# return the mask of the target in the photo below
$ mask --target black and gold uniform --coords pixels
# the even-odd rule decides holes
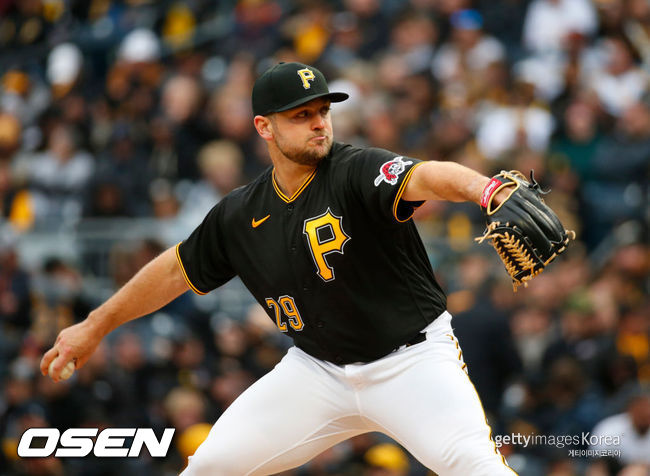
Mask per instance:
[[[339,365],[356,362],[369,362],[381,357],[409,341],[446,309],[446,298],[435,278],[425,250],[411,217],[419,203],[400,200],[413,170],[421,161],[399,156],[383,149],[359,148],[335,142],[330,152],[292,197],[286,197],[276,184],[273,171],[269,169],[251,183],[232,192],[214,207],[199,227],[183,242],[177,246],[177,255],[190,288],[200,294],[207,293],[237,275],[267,312],[281,331],[290,335],[298,347],[313,356]]]

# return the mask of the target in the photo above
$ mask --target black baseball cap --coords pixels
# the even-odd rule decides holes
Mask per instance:
[[[345,100],[350,96],[342,92],[330,92],[324,76],[319,70],[311,66],[296,62],[287,63],[281,62],[265,71],[255,82],[252,94],[252,107],[255,115],[265,115],[290,109],[317,98],[326,97],[333,102],[340,102]]]

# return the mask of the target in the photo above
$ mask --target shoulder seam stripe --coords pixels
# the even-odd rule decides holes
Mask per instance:
[[[186,282],[192,291],[199,295],[203,295],[208,294],[199,290],[193,285],[188,276],[186,272],[179,253],[179,247],[181,243],[180,241],[176,246],[175,251],[177,260],[179,264],[181,271]]]
[[[425,162],[424,161],[416,164],[411,167],[404,178],[396,195],[393,205],[393,215],[396,220],[401,223],[408,221],[412,217],[414,212],[417,207],[414,207],[413,212],[409,216],[402,220],[397,217],[397,208],[406,187],[409,181],[414,170]]]

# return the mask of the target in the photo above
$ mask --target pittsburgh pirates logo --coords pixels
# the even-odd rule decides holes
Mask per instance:
[[[331,210],[328,208],[326,212],[316,217],[305,220],[304,224],[303,233],[307,236],[310,250],[317,269],[317,275],[321,277],[325,282],[335,279],[333,268],[326,262],[326,255],[336,252],[343,254],[343,249],[346,243],[351,239],[345,232],[342,227],[342,217],[338,217],[332,214]]]
[[[311,85],[310,81],[314,81],[315,80],[315,76],[312,70],[311,70],[307,68],[303,68],[305,69],[298,70],[297,73],[301,79],[302,83],[304,89],[310,89]]]
[[[392,185],[396,185],[399,175],[404,171],[406,166],[411,164],[413,161],[403,161],[403,156],[398,156],[380,166],[379,173],[374,182],[374,186],[379,186],[384,181]]]

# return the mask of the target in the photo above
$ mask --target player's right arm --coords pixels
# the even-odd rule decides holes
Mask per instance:
[[[78,369],[86,363],[101,341],[108,333],[127,322],[153,312],[162,307],[189,289],[176,256],[175,246],[168,249],[147,264],[129,281],[102,305],[90,313],[84,321],[69,327],[60,332],[52,348],[45,353],[41,361],[40,368],[43,375],[47,375],[50,363],[55,360],[50,377],[57,381],[64,366],[71,361],[75,361]]]

